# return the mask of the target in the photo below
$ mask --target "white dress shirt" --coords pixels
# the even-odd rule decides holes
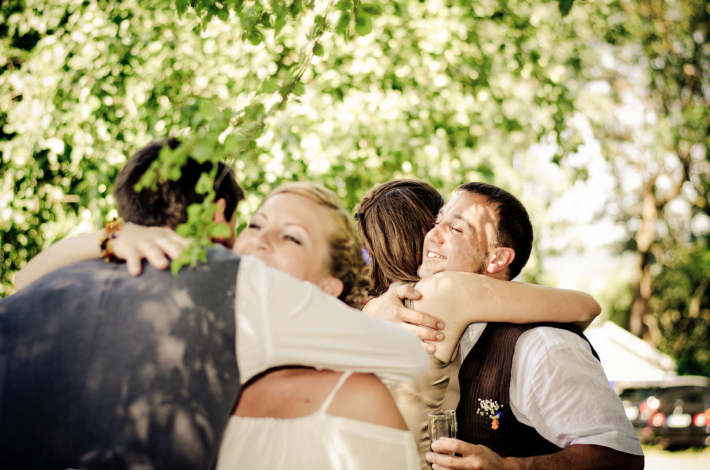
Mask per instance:
[[[592,355],[590,345],[577,335],[569,331],[548,327],[538,327],[523,333],[517,341],[512,363],[510,391],[510,402],[513,413],[518,421],[534,428],[542,437],[562,448],[577,444],[592,444],[606,447],[633,455],[644,455],[637,436],[626,415],[619,397],[610,385],[598,360]],[[474,323],[468,327],[461,340],[461,356],[463,360],[473,347],[485,328],[486,323]]]
[[[270,368],[288,365],[300,365],[332,370],[374,373],[386,384],[413,380],[426,369],[428,355],[418,338],[406,329],[396,324],[373,319],[324,292],[312,283],[301,281],[270,267],[252,256],[242,256],[236,287],[236,339],[237,359],[242,385],[254,376]]]

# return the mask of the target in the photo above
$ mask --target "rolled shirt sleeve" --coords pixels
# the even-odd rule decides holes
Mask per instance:
[[[427,353],[416,336],[398,325],[372,319],[358,310],[349,307],[311,283],[298,280],[284,273],[269,267],[255,257],[243,256],[239,269],[235,310],[237,321],[237,357],[242,383],[270,368],[287,365],[301,365],[324,369],[373,373],[386,383],[414,380],[427,366]]]
[[[600,363],[591,353],[590,347],[583,339],[571,332],[554,328],[540,327],[525,332],[517,342],[512,365],[510,399],[514,414],[520,422],[533,427],[546,439],[562,448],[577,444],[592,444],[610,448],[633,455],[643,455],[637,435],[625,414],[623,406],[618,396],[609,383]]]

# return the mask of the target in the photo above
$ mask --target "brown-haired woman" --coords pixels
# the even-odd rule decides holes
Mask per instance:
[[[519,323],[554,322],[578,322],[583,329],[600,313],[600,306],[590,295],[575,291],[500,280],[472,273],[444,272],[419,280],[417,269],[421,262],[425,235],[431,229],[444,202],[440,194],[429,183],[405,179],[383,183],[366,194],[356,211],[358,231],[371,258],[371,276],[374,286],[372,293],[381,297],[368,302],[364,310],[373,317],[402,322],[423,339],[437,341],[436,345],[426,344],[431,354],[428,370],[414,382],[400,383],[391,389],[396,402],[417,442],[422,468],[431,468],[424,456],[431,449],[427,429],[427,413],[437,409],[455,409],[459,399],[458,371],[459,367],[458,343],[469,323],[489,321]],[[421,298],[417,305],[421,312],[402,307],[399,299],[404,293],[413,299]],[[409,286],[416,281],[417,294]],[[414,308],[413,303],[407,302],[407,307]]]
[[[357,221],[357,229],[363,245],[370,257],[370,278],[372,282],[371,295],[379,296],[386,292],[394,282],[418,282],[417,270],[421,262],[424,236],[432,227],[439,211],[445,202],[443,197],[430,183],[412,179],[398,179],[379,185],[368,192],[359,203],[355,217]]]

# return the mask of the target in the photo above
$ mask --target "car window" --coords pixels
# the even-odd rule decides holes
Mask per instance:
[[[630,388],[622,391],[620,395],[621,400],[627,400],[633,402],[640,402],[645,400],[651,396],[657,396],[661,389],[655,388]]]
[[[659,397],[662,403],[662,408],[671,407],[675,407],[678,401],[682,401],[684,405],[702,405],[707,404],[710,399],[710,389],[695,387],[679,387],[672,389],[668,389]]]

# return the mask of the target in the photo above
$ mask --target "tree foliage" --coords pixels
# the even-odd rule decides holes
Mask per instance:
[[[710,250],[704,246],[691,245],[677,248],[669,262],[660,265],[661,271],[654,277],[654,294],[650,300],[650,314],[663,333],[657,339],[658,348],[678,360],[678,374],[688,374],[710,376],[710,351],[707,346],[710,342]]]
[[[46,245],[65,235],[97,227],[114,215],[111,184],[128,157],[152,139],[170,135],[186,137],[191,153],[199,158],[231,159],[249,196],[241,215],[253,210],[263,195],[284,180],[312,179],[336,190],[348,208],[353,206],[367,189],[387,179],[404,176],[426,178],[446,192],[468,179],[497,180],[519,194],[550,193],[543,180],[531,174],[530,145],[541,140],[558,143],[559,152],[549,157],[556,160],[578,143],[566,120],[571,109],[583,45],[577,38],[574,25],[560,21],[557,3],[506,2],[497,0],[412,2],[294,1],[183,2],[163,0],[136,1],[28,0],[5,4],[2,11],[0,89],[0,150],[2,154],[0,212],[3,295],[11,292],[11,274]],[[172,177],[179,154],[166,155],[155,168],[157,177]],[[192,218],[184,233],[205,235],[202,219]],[[194,214],[208,214],[207,205]]]
[[[638,262],[628,307],[619,319],[621,324],[679,359],[679,370],[709,373],[710,359],[707,355],[707,294],[708,272],[699,261],[706,260],[710,233],[710,16],[708,3],[700,0],[681,1],[620,0],[609,2],[607,19],[600,27],[604,40],[600,47],[605,55],[602,67],[597,66],[596,78],[609,84],[604,97],[596,100],[596,124],[616,179],[616,192],[605,211],[624,224],[628,237],[622,249],[638,253]]]

